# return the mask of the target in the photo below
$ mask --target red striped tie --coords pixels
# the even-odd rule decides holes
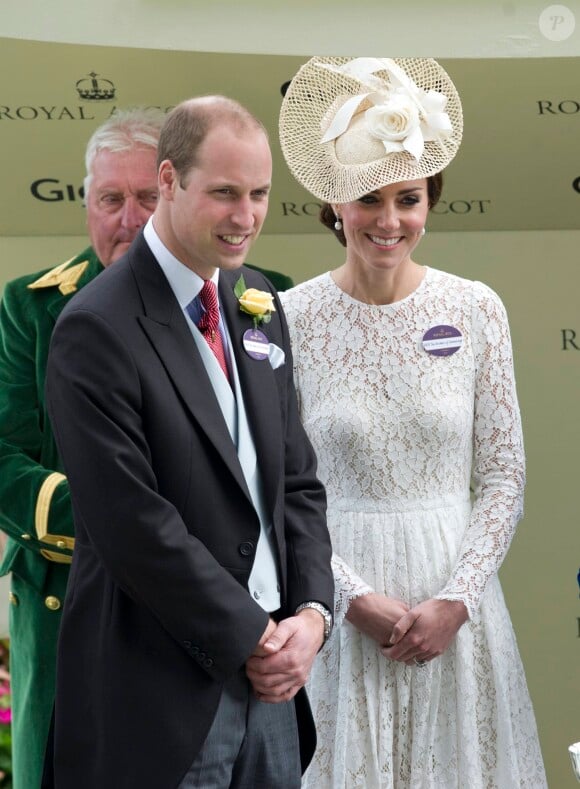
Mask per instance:
[[[229,374],[221,334],[219,330],[219,321],[220,315],[216,287],[212,280],[205,280],[199,295],[201,303],[205,310],[204,314],[198,324],[198,327],[218,361],[228,381],[229,381]]]

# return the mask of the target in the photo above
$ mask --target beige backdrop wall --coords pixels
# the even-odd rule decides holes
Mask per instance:
[[[580,697],[579,649],[580,643],[580,609],[576,576],[579,567],[578,474],[580,448],[580,419],[578,415],[578,395],[580,391],[580,269],[578,262],[580,231],[428,233],[416,255],[420,262],[488,283],[501,295],[509,312],[514,346],[517,380],[524,425],[528,465],[526,514],[500,574],[518,639],[536,712],[550,788],[563,789],[575,787],[566,752],[568,744],[580,739],[578,704]],[[329,235],[279,236],[261,238],[250,257],[254,263],[287,272],[300,281],[341,263],[342,250]],[[64,260],[83,247],[85,237],[52,237],[30,238],[0,237],[0,283],[20,273]]]

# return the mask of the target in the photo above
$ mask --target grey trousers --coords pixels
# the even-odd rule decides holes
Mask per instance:
[[[217,712],[205,742],[177,789],[299,789],[301,781],[301,772],[297,726],[294,702],[269,704],[257,701],[245,674],[242,670],[225,684]]]

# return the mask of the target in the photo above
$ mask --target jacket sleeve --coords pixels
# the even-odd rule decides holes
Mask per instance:
[[[331,563],[334,579],[334,602],[329,608],[333,613],[335,629],[341,626],[352,602],[356,598],[373,592],[372,588],[352,570],[341,557],[333,552]],[[299,347],[298,320],[301,309],[297,307],[298,299],[295,291],[293,296],[282,294],[281,301],[287,312],[290,337],[290,343],[295,349]],[[297,394],[298,408],[299,414],[301,410],[300,383],[300,364],[294,355],[293,368],[293,379]]]
[[[27,291],[22,279],[6,285],[0,309],[0,528],[25,549],[41,555],[48,561],[70,563],[74,541],[72,516],[68,486],[59,463],[49,422],[45,411],[43,393],[45,361],[52,318],[44,312],[39,313],[35,294]]]
[[[299,604],[306,601],[317,601],[325,605],[333,613],[334,584],[331,562],[332,551],[326,520],[326,491],[317,476],[317,461],[314,450],[301,422],[293,376],[293,360],[288,328],[280,300],[276,299],[285,353],[283,372],[285,380],[287,409],[285,431],[285,532],[288,549],[288,603],[289,613],[293,613]]]

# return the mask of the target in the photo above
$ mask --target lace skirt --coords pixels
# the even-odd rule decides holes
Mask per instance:
[[[422,667],[410,667],[382,656],[376,643],[343,620],[316,661],[307,687],[318,731],[318,749],[302,783],[308,789],[543,789],[546,783],[533,712],[512,626],[497,576],[490,580],[477,616],[464,625],[445,654]],[[348,510],[348,502],[334,502],[329,505],[329,526],[335,552],[374,589],[413,605],[440,592],[451,572],[470,513],[469,501],[446,501],[397,512]]]

